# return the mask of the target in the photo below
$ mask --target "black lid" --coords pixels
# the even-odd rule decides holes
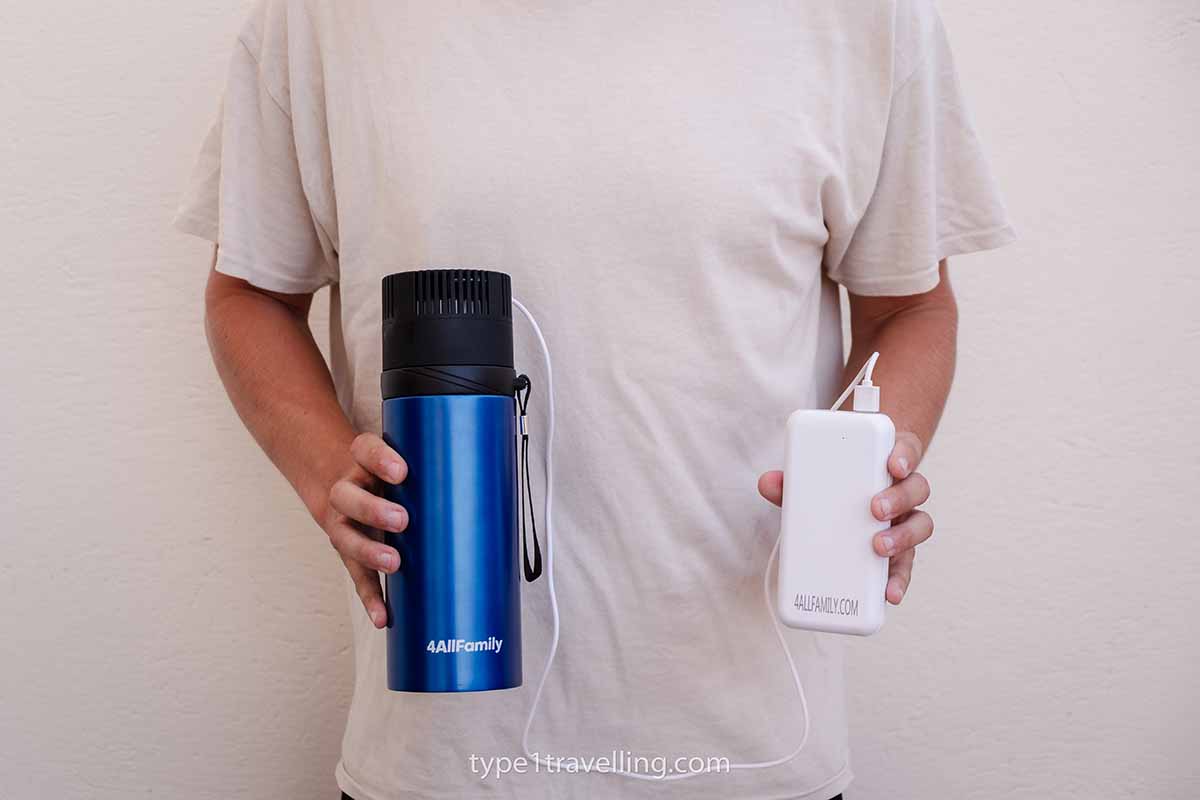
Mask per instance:
[[[512,321],[511,282],[507,274],[494,271],[463,269],[434,269],[396,273],[383,278],[383,369],[474,365],[512,368],[514,363]]]

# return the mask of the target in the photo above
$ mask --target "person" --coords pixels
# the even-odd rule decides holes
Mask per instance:
[[[521,732],[550,636],[545,581],[524,587],[526,682],[519,690],[452,696],[388,693],[385,678],[385,608],[378,575],[399,569],[399,555],[375,534],[405,531],[409,515],[374,492],[379,482],[404,482],[408,465],[380,439],[380,280],[387,273],[426,267],[491,268],[510,273],[515,295],[538,316],[554,356],[558,415],[555,529],[563,637],[530,743],[539,752],[578,758],[610,754],[767,760],[792,750],[804,723],[761,596],[760,580],[779,528],[784,419],[794,408],[826,406],[875,350],[884,408],[901,432],[887,466],[896,484],[871,500],[871,513],[893,524],[873,542],[891,560],[886,599],[898,605],[909,589],[915,547],[930,538],[929,483],[917,470],[943,410],[955,366],[957,310],[946,259],[1008,243],[1014,236],[962,96],[942,22],[930,0],[767,2],[464,2],[269,0],[257,3],[234,48],[220,114],[205,143],[176,224],[217,244],[205,298],[208,337],[219,374],[246,427],[292,485],[343,561],[356,597],[354,691],[335,779],[354,800],[448,797],[831,798],[851,782],[842,644],[837,636],[786,632],[808,694],[812,733],[802,754],[782,766],[664,783],[532,768],[498,777],[477,769],[489,757],[520,755]],[[331,337],[328,367],[307,322],[315,291],[330,287]],[[536,341],[516,320],[517,366],[544,387]],[[838,285],[848,292],[850,347],[845,359]]]

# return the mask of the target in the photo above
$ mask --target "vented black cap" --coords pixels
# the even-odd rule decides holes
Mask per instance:
[[[396,273],[383,278],[383,367],[385,371],[418,367],[487,366],[512,368],[514,363],[510,276],[501,272],[465,269],[436,269]]]

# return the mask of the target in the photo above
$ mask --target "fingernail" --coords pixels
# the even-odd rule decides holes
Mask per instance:
[[[894,551],[895,545],[893,538],[884,535],[880,540],[886,554],[888,555],[892,555]]]
[[[402,465],[398,462],[393,462],[387,467],[388,477],[392,483],[397,483],[401,480],[402,472]]]
[[[892,501],[887,496],[879,499],[879,506],[880,512],[885,519],[891,516],[893,505]]]
[[[386,622],[386,613],[380,610],[377,610],[370,613],[370,617],[373,623],[376,627],[382,627]]]
[[[897,463],[901,471],[906,474],[909,472],[909,463],[906,457],[901,456],[897,459]]]
[[[399,532],[406,526],[407,520],[406,512],[399,510],[390,510],[385,513],[385,525],[392,531]]]
[[[377,558],[377,563],[380,568],[386,571],[390,571],[394,569],[398,566],[398,558],[396,554],[392,553],[383,553]]]

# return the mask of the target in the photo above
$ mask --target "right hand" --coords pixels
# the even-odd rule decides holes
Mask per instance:
[[[407,478],[407,466],[404,460],[376,434],[362,433],[355,438],[350,449],[355,465],[331,486],[325,517],[322,526],[353,580],[358,595],[375,628],[384,628],[388,622],[378,572],[395,573],[400,565],[400,553],[379,540],[379,531],[399,533],[406,529],[409,519],[406,508],[376,495],[372,490],[378,480],[395,486]]]

